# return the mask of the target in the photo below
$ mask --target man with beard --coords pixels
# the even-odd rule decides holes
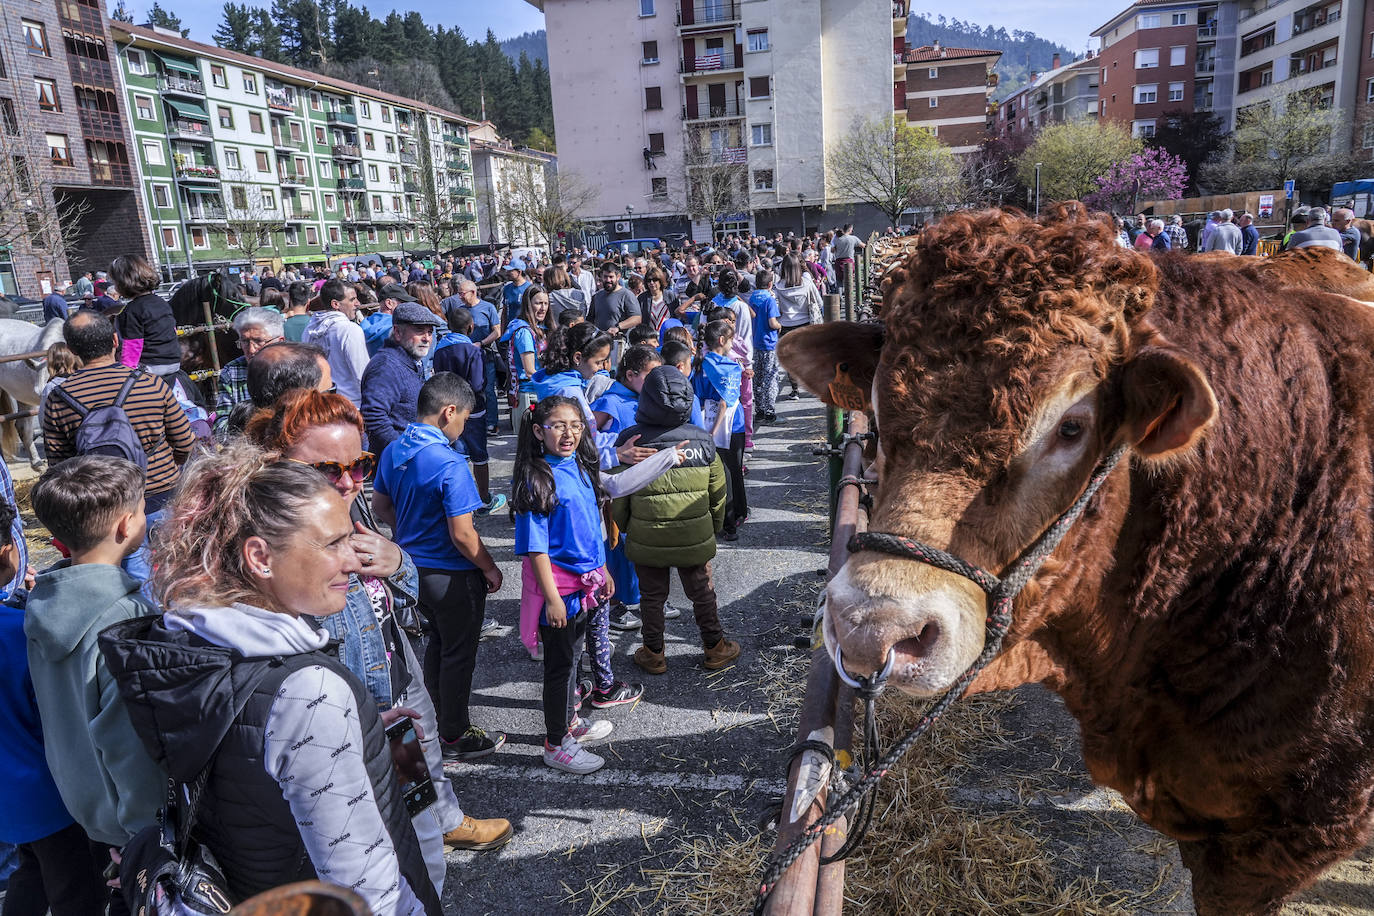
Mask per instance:
[[[365,422],[369,450],[378,455],[416,420],[417,399],[426,375],[424,360],[433,344],[435,329],[445,323],[422,305],[414,302],[402,302],[394,310],[392,331],[384,345],[369,362],[362,376],[362,397],[361,412]]]

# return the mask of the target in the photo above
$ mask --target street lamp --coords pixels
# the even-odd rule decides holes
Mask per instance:
[[[633,213],[634,209],[632,205],[627,205],[626,208],[627,217],[628,237],[632,238],[634,237],[633,228]]]
[[[797,197],[801,218],[801,236],[804,240],[806,236],[806,218],[804,206],[805,196],[803,192],[798,192]]]
[[[1040,213],[1040,199],[1041,193],[1040,189],[1041,171],[1042,163],[1036,161],[1035,166],[1035,214],[1037,218]]]

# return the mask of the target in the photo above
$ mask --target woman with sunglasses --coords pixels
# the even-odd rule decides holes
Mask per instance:
[[[272,407],[257,412],[245,430],[249,439],[293,462],[307,464],[324,475],[348,504],[355,532],[349,537],[361,570],[350,577],[344,612],[315,621],[341,643],[341,659],[365,684],[388,725],[406,714],[418,719],[421,742],[436,790],[436,802],[413,819],[432,881],[442,893],[444,846],[456,849],[492,849],[504,844],[513,833],[510,824],[502,819],[476,819],[465,816],[443,771],[435,708],[424,682],[422,669],[405,632],[420,629],[416,616],[420,580],[414,563],[401,548],[378,533],[376,521],[362,490],[377,465],[375,457],[361,448],[362,416],[350,400],[338,394],[299,389],[285,393]]]

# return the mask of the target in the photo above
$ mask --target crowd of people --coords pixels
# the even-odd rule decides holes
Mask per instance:
[[[1180,215],[1157,219],[1143,214],[1134,218],[1116,217],[1118,245],[1144,250],[1189,250],[1201,252],[1222,252],[1244,256],[1258,256],[1261,252],[1261,237],[1253,214],[1247,211],[1236,212],[1228,208],[1209,212],[1204,220],[1189,228]],[[1302,206],[1294,210],[1288,222],[1288,228],[1273,238],[1279,251],[1308,247],[1326,247],[1341,251],[1353,260],[1362,261],[1362,238],[1354,212],[1348,208],[1337,207],[1328,212],[1327,208]]]
[[[673,570],[691,604],[706,670],[733,665],[742,651],[721,624],[712,571],[718,540],[736,541],[748,518],[747,463],[756,427],[777,421],[779,336],[820,319],[821,297],[851,269],[858,239],[843,231],[805,238],[730,238],[717,247],[587,259],[578,251],[509,260],[494,272],[480,259],[385,270],[342,268],[325,276],[265,275],[231,322],[241,355],[223,365],[211,397],[182,368],[176,327],[151,265],[137,255],[117,258],[87,303],[65,315],[40,413],[48,469],[31,489],[32,510],[64,559],[38,572],[31,567],[8,473],[0,472],[0,581],[5,581],[0,758],[8,767],[0,840],[19,849],[4,913],[101,913],[111,877],[119,876],[109,911],[139,908],[137,872],[158,845],[158,811],[171,803],[193,808],[195,839],[216,858],[232,901],[310,876],[357,890],[377,914],[438,914],[446,849],[497,849],[514,834],[508,819],[468,815],[443,767],[500,752],[507,737],[473,720],[470,703],[480,640],[501,630],[487,612],[488,596],[511,591],[519,597],[518,638],[542,671],[543,763],[582,776],[606,764],[591,748],[614,732],[608,709],[631,711],[646,689],[613,671],[611,630],[641,635],[632,663],[650,677],[669,671],[665,642]],[[513,523],[520,583],[507,583],[482,531],[502,509]],[[489,441],[514,434],[510,479],[492,479]]]

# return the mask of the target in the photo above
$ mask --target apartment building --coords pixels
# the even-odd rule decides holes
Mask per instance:
[[[421,224],[436,220],[452,227],[447,237],[452,246],[478,241],[469,130],[475,122],[434,106],[186,39],[166,30],[115,22],[111,28],[119,47],[120,72],[133,127],[134,145],[147,223],[152,229],[153,253],[164,272],[173,277],[220,267],[391,258],[429,249]]]
[[[791,229],[820,222],[822,209],[845,205],[830,190],[825,156],[856,120],[892,116],[895,67],[888,62],[906,6],[887,0],[558,0],[528,0],[545,13],[560,167],[598,191],[584,216],[603,223],[608,239],[641,235],[709,237],[713,221],[716,231]]]
[[[62,288],[83,271],[105,269],[113,258],[124,253],[148,253],[148,236],[143,227],[129,151],[130,141],[113,61],[115,53],[100,0],[35,0],[21,4],[0,4],[0,150],[5,167],[0,179],[13,185],[3,192],[6,206],[22,207],[26,232],[7,247],[0,240],[0,293],[38,297]]]
[[[1358,52],[1360,63],[1352,121],[1352,139],[1353,149],[1365,158],[1374,159],[1374,32],[1368,27],[1362,30],[1364,44]],[[1363,8],[1352,12],[1352,16],[1359,14],[1364,22],[1374,26],[1374,0],[1363,0]]]
[[[1041,128],[1049,124],[1097,117],[1100,70],[1095,51],[1067,64],[1062,64],[1060,54],[1054,53],[1051,69],[1043,74],[1034,74],[1030,83],[997,105],[996,135],[1003,139],[1030,138]]]
[[[1228,130],[1230,126],[1235,41],[1233,0],[1199,3],[1174,0],[1137,0],[1091,34],[1101,40],[1098,116],[1128,124],[1135,136],[1151,137],[1171,111],[1211,111],[1222,117]]]
[[[1364,5],[1353,0],[1327,0],[1315,3],[1310,0],[1239,0],[1236,5],[1239,40],[1234,106],[1239,113],[1251,105],[1282,104],[1283,99],[1296,92],[1311,92],[1324,104],[1337,106],[1340,110],[1360,114],[1358,106],[1368,105],[1374,72],[1361,76],[1367,68],[1369,49]],[[1343,145],[1350,139],[1342,134],[1337,141]]]
[[[973,152],[991,133],[997,113],[990,98],[998,83],[998,76],[993,70],[1001,56],[1001,51],[978,49],[944,47],[938,42],[931,45],[908,49],[905,53],[906,121],[912,125],[928,129],[956,153]]]
[[[517,246],[548,246],[550,242],[530,218],[535,211],[533,204],[545,198],[548,190],[547,177],[556,170],[557,157],[553,154],[516,145],[502,138],[491,121],[482,121],[469,130],[477,201],[478,235],[480,243]]]

